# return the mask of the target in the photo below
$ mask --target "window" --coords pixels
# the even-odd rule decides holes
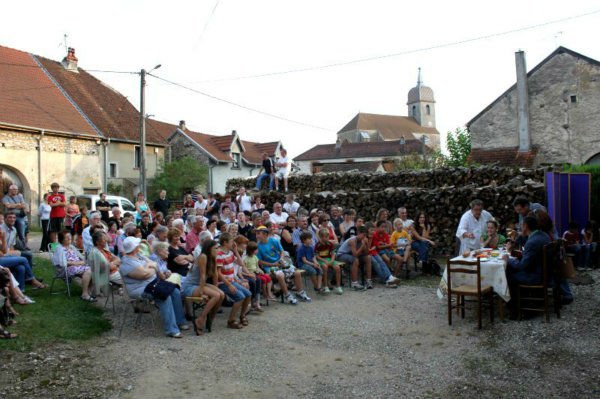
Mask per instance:
[[[413,105],[412,108],[412,116],[415,116],[416,114],[416,106]]]
[[[118,173],[117,172],[117,164],[115,163],[109,163],[109,177],[112,178],[116,178]]]
[[[233,162],[232,164],[232,168],[234,169],[238,169],[240,168],[240,164],[241,154],[239,153],[232,153]]]
[[[141,164],[141,155],[140,146],[135,146],[134,153],[134,168],[139,169]]]
[[[360,133],[360,137],[361,141],[365,142],[369,142],[371,138],[371,137],[368,132],[362,131]]]
[[[426,115],[430,115],[430,106],[428,105],[426,105]]]
[[[577,101],[577,96],[575,95],[571,95],[570,98],[571,103],[576,103]]]
[[[121,199],[121,205],[124,212],[136,212],[136,208],[135,207],[132,203],[125,199]]]

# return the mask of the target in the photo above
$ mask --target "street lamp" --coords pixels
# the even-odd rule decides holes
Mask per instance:
[[[140,157],[140,190],[143,194],[145,199],[147,194],[146,177],[146,129],[145,122],[146,118],[145,111],[145,96],[146,74],[152,72],[162,66],[158,64],[148,72],[143,68],[140,72],[141,79],[140,84]]]

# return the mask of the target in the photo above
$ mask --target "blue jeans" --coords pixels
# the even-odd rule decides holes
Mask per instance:
[[[20,289],[24,292],[25,290],[25,282],[31,280],[33,276],[31,269],[26,259],[22,257],[16,256],[6,256],[4,257],[0,257],[0,265],[9,269],[17,281]]]
[[[418,253],[418,260],[424,262],[428,260],[429,248],[430,245],[428,241],[418,241],[414,240],[411,245],[411,248]]]
[[[305,271],[308,276],[318,275],[322,275],[323,273],[322,269],[317,270],[312,266],[307,264],[301,263],[299,266],[299,268]]]
[[[176,334],[180,332],[179,327],[186,324],[182,303],[181,295],[179,289],[175,288],[169,296],[164,300],[155,299],[155,303],[158,305],[162,320],[163,320],[165,330],[165,334]]]
[[[583,262],[583,266],[587,268],[590,267],[591,255],[591,254],[595,252],[597,248],[597,243],[593,242],[589,244],[583,244],[581,247],[582,258]]]
[[[15,227],[17,231],[17,234],[19,238],[23,244],[26,244],[25,237],[26,228],[27,222],[27,218],[17,217],[15,223]]]
[[[273,189],[274,179],[274,174],[270,174],[264,173],[260,175],[257,180],[256,189],[259,190],[261,189],[262,180],[267,177],[269,177],[270,180],[269,185],[269,190],[271,190]]]
[[[27,261],[32,271],[33,268],[33,255],[31,252],[27,251],[21,251],[21,257],[25,258]]]
[[[382,282],[386,282],[391,275],[391,273],[385,262],[383,260],[379,255],[371,255],[372,264],[372,268],[375,273],[379,276],[382,281]]]
[[[225,294],[231,301],[235,303],[244,300],[244,299],[252,296],[252,293],[247,289],[241,285],[236,282],[230,283],[236,288],[236,292],[232,293],[228,286],[224,283],[219,283],[218,288],[225,293]]]
[[[253,279],[249,277],[244,277],[244,279],[248,282],[250,291],[252,296],[252,300],[257,300],[260,296],[262,289],[261,280],[258,278]]]

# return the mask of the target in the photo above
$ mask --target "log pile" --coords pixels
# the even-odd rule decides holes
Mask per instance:
[[[517,195],[523,195],[535,202],[545,203],[545,187],[542,181],[526,178],[522,175],[513,177],[504,184],[498,185],[494,183],[486,185],[468,184],[460,187],[454,186],[447,186],[436,188],[388,188],[377,191],[325,191],[299,194],[296,199],[305,209],[310,210],[317,208],[328,210],[333,205],[354,209],[367,221],[374,221],[378,210],[383,207],[390,211],[390,221],[396,216],[398,207],[403,206],[407,208],[411,219],[415,219],[419,210],[427,213],[433,226],[433,239],[439,244],[433,250],[433,254],[446,256],[455,252],[455,234],[459,219],[468,208],[469,201],[478,198],[484,201],[484,208],[493,214],[501,226],[501,233],[509,225],[518,220],[511,203]],[[261,199],[270,210],[275,202],[282,202],[286,199],[284,192],[261,192]]]
[[[531,179],[539,181],[543,181],[545,169],[541,168],[535,169],[503,168],[494,166],[476,166],[465,168],[444,168],[429,170],[402,171],[393,173],[366,173],[354,172],[320,173],[312,175],[290,175],[288,187],[290,191],[299,194],[326,191],[335,191],[339,190],[352,191],[380,191],[390,187],[405,187],[434,188],[456,186],[463,186],[469,184],[484,186],[492,184],[502,185],[519,176],[525,179]],[[227,180],[227,192],[234,192],[240,187],[253,188],[256,184],[256,178],[237,178]],[[268,179],[263,179],[263,189],[268,188]]]

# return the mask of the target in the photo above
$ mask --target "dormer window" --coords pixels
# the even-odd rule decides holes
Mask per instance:
[[[233,162],[232,165],[232,169],[240,169],[240,165],[241,155],[240,153],[232,153]]]

